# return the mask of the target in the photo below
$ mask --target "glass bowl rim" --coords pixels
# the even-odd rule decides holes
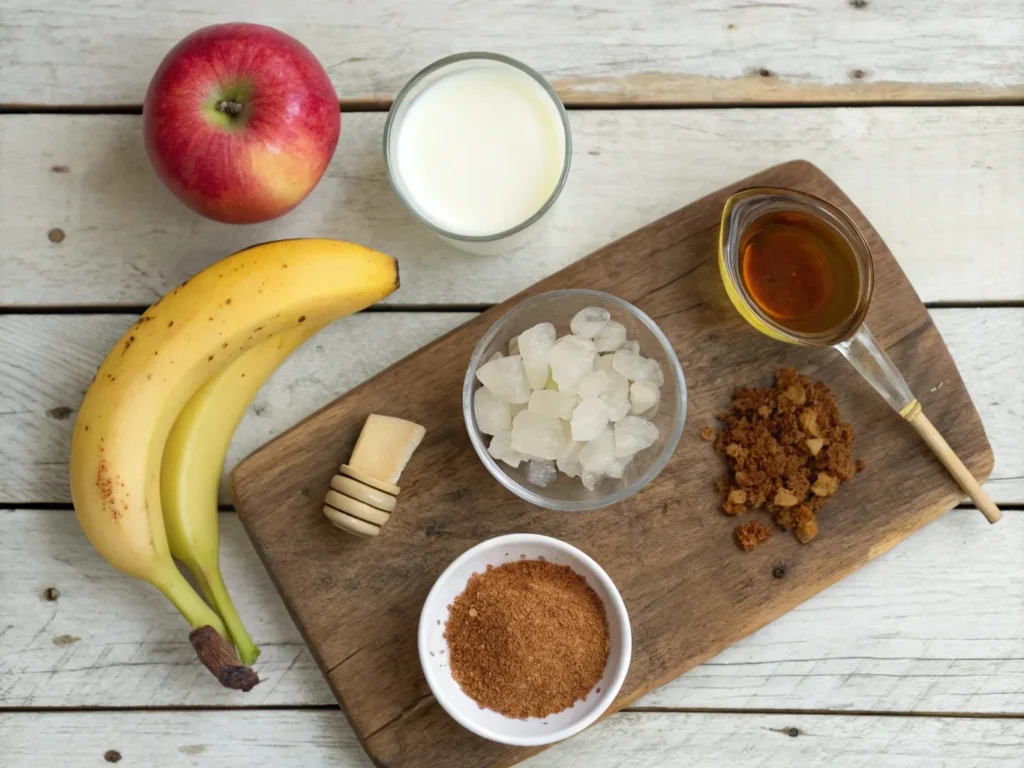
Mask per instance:
[[[836,205],[813,194],[780,187],[748,187],[729,196],[724,205],[721,217],[718,246],[724,274],[747,309],[761,322],[773,332],[797,344],[825,347],[833,346],[851,338],[863,324],[873,295],[875,278],[873,254],[863,232],[850,215]],[[792,207],[812,210],[817,217],[848,243],[857,261],[857,267],[862,279],[861,292],[856,310],[834,330],[817,333],[804,333],[787,328],[763,311],[751,297],[739,276],[739,245],[744,230],[737,231],[732,224],[735,209],[752,198],[787,200]]]
[[[465,426],[476,453],[489,472],[500,484],[520,498],[536,506],[557,511],[578,512],[591,511],[618,503],[634,495],[648,485],[664,468],[675,452],[684,430],[688,401],[685,377],[675,349],[665,334],[649,316],[631,303],[609,293],[588,289],[560,289],[531,296],[512,307],[493,323],[473,350],[463,383],[463,413]],[[659,342],[668,361],[671,374],[677,383],[678,413],[661,452],[645,473],[631,483],[612,493],[575,501],[566,501],[549,498],[516,481],[502,469],[488,451],[483,434],[476,425],[472,398],[476,388],[476,371],[480,366],[483,352],[516,314],[534,304],[568,296],[591,296],[609,302],[638,319]]]
[[[456,241],[470,243],[487,243],[499,241],[523,231],[542,218],[551,208],[559,197],[566,183],[571,165],[572,149],[571,129],[567,111],[556,91],[540,73],[518,60],[498,53],[483,51],[470,51],[447,56],[437,60],[420,70],[405,84],[394,98],[388,113],[383,132],[383,149],[386,172],[390,186],[408,211],[427,228],[444,237]],[[497,233],[486,235],[466,235],[453,232],[440,227],[421,214],[402,190],[398,182],[391,155],[390,142],[398,109],[408,97],[409,93],[425,78],[450,65],[475,59],[496,62],[511,66],[525,73],[541,86],[553,102],[560,116],[564,135],[564,155],[561,173],[552,192],[538,210],[519,224]]]

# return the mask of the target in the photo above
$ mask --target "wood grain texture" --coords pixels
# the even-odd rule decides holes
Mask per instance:
[[[725,299],[714,256],[721,210],[727,195],[748,186],[776,186],[814,193],[843,207],[863,231],[876,259],[876,288],[868,323],[970,470],[984,480],[994,464],[981,423],[938,332],[878,234],[834,184],[808,162],[790,162],[735,183],[591,255],[458,329],[335,402],[242,462],[231,475],[240,517],[319,664],[370,755],[387,766],[454,765],[512,765],[537,751],[489,743],[458,727],[431,698],[415,653],[415,628],[421,602],[436,575],[461,551],[485,538],[522,529],[566,539],[596,557],[621,590],[633,627],[633,655],[629,673],[613,708],[624,707],[779,616],[872,559],[954,505],[962,496],[945,471],[859,376],[832,352],[769,343],[746,326]],[[525,296],[566,286],[608,290],[640,307],[659,324],[677,350],[689,384],[688,425],[677,452],[656,481],[625,503],[587,515],[554,515],[498,490],[472,451],[461,421],[460,383],[472,347],[492,322]],[[719,501],[712,482],[722,469],[697,433],[724,407],[735,384],[765,380],[781,364],[792,364],[829,382],[859,434],[858,453],[869,467],[822,518],[830,534],[803,548],[783,536],[740,558],[733,547],[730,519],[715,513]],[[384,412],[423,423],[428,434],[403,478],[402,509],[370,546],[332,536],[318,508],[327,480],[371,412]],[[929,398],[923,385],[939,378],[948,383]],[[772,567],[783,558],[788,576],[773,580]],[[337,454],[321,449],[329,440],[337,447]]]
[[[728,709],[972,713],[1024,715],[1024,619],[1019,607],[1024,599],[1024,514],[1010,511],[997,527],[989,529],[974,510],[955,510],[873,562],[723,652],[636,702],[639,707]],[[155,590],[112,569],[87,543],[72,513],[66,510],[9,510],[0,513],[0,584],[4,585],[5,609],[0,619],[0,708],[105,707],[231,707],[332,705],[335,701],[234,513],[221,514],[221,562],[224,575],[242,617],[263,652],[256,667],[265,682],[246,695],[225,690],[201,669],[187,642],[184,619]],[[44,590],[55,587],[57,600],[45,600]]]
[[[400,258],[404,287],[386,302],[394,306],[497,303],[603,245],[723,185],[774,163],[805,156],[831,174],[884,236],[924,301],[999,301],[1024,299],[1024,261],[1018,257],[1024,226],[1019,210],[1024,194],[1024,107],[938,108],[633,111],[571,112],[574,153],[568,185],[539,238],[509,254],[488,259],[459,253],[432,236],[402,209],[386,180],[380,148],[384,114],[345,115],[340,147],[322,183],[298,209],[273,223],[231,228],[201,218],[177,202],[153,174],[142,147],[141,118],[132,116],[0,115],[0,306],[146,306],[188,276],[233,251],[268,239],[314,235],[359,241]],[[60,229],[64,240],[55,244],[48,233]]]
[[[738,714],[620,713],[525,764],[524,768],[578,768],[582,766],[628,768],[774,768],[827,765],[833,768],[919,768],[988,768],[1018,765],[1024,732],[1024,721],[997,719]],[[272,765],[276,768],[371,768],[372,764],[338,711],[261,711],[245,713],[204,712],[0,713],[0,744],[5,745],[5,768],[36,768],[40,766],[107,766],[103,755],[115,749],[121,757],[120,766],[155,768],[237,768]]]
[[[0,454],[4,475],[0,488],[0,504],[71,502],[67,481],[71,431],[79,403],[102,358],[136,317],[127,314],[79,316],[33,315],[0,315]],[[228,455],[225,471],[230,471],[241,458],[348,389],[472,317],[471,313],[397,313],[364,313],[331,326],[289,359],[266,384],[239,428]],[[929,313],[944,338],[980,413],[996,455],[996,467],[985,486],[997,503],[1024,504],[1024,359],[1009,353],[1024,335],[1024,308],[936,309]],[[221,502],[231,502],[225,489]],[[940,380],[927,388],[946,386]]]
[[[526,61],[550,78],[569,104],[647,103],[658,104],[928,100],[1022,98],[1024,79],[1019,67],[1024,51],[1024,16],[1016,0],[989,0],[980,6],[967,0],[946,0],[923,13],[911,0],[866,3],[798,1],[782,3],[729,0],[691,3],[607,0],[598,3],[462,0],[413,3],[406,0],[339,0],[326,4],[310,0],[289,2],[224,0],[213,7],[198,0],[86,3],[55,0],[43,14],[31,0],[7,0],[0,18],[0,104],[140,105],[150,76],[165,53],[183,36],[204,24],[242,19],[274,25],[304,41],[327,68],[343,103],[384,105],[413,73],[437,58],[462,50],[497,50]]]
[[[68,473],[71,433],[80,402],[101,360],[136,318],[128,314],[81,316],[0,315],[0,466],[4,466],[0,502],[69,502]],[[285,362],[261,390],[240,427],[226,461],[231,467],[242,457],[312,411],[473,316],[463,313],[363,313],[343,319],[323,331]]]

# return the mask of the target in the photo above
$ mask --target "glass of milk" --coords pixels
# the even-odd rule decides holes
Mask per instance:
[[[404,204],[423,224],[460,249],[484,255],[512,248],[533,234],[558,197],[568,176],[571,153],[571,136],[567,113],[557,94],[541,75],[514,59],[494,53],[463,53],[439,60],[416,74],[395,98],[384,129],[384,153],[390,184]]]

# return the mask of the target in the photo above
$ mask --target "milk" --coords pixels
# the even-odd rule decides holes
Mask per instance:
[[[391,153],[392,174],[401,192],[416,213],[438,229],[460,237],[482,237],[498,235],[526,222],[544,206],[558,185],[566,161],[566,131],[558,104],[534,78],[516,67],[496,61],[480,60],[441,76],[416,95],[392,128]]]

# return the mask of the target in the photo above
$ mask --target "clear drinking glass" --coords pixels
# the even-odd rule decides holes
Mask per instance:
[[[568,176],[572,153],[571,132],[567,113],[558,95],[542,75],[523,63],[501,54],[485,52],[468,52],[445,57],[431,64],[415,75],[401,90],[395,98],[385,124],[383,139],[383,149],[388,178],[393,189],[408,211],[426,227],[457,248],[473,253],[488,255],[507,250],[521,244],[538,232],[542,221],[546,218],[560,195]],[[396,143],[403,118],[416,97],[434,83],[458,71],[476,68],[513,68],[529,76],[547,93],[560,116],[564,135],[564,154],[561,171],[554,189],[538,210],[523,221],[503,231],[484,235],[463,235],[440,227],[423,215],[408,192],[396,163],[397,150]]]
[[[481,339],[474,351],[464,380],[463,409],[467,429],[475,450],[490,473],[506,488],[532,504],[559,511],[586,511],[601,508],[621,501],[638,492],[657,476],[667,463],[677,446],[683,431],[687,404],[686,386],[682,369],[671,343],[650,317],[631,304],[610,294],[589,290],[573,289],[544,293],[526,300],[501,317]],[[509,340],[540,322],[554,323],[558,337],[570,333],[569,324],[575,314],[585,307],[600,307],[609,311],[612,320],[623,324],[627,330],[627,338],[639,342],[641,355],[658,361],[665,377],[657,412],[652,420],[659,430],[659,437],[653,445],[635,455],[621,479],[603,477],[592,492],[586,489],[579,478],[571,478],[559,472],[551,484],[542,488],[528,482],[526,476],[528,461],[515,468],[493,458],[487,449],[491,437],[481,433],[477,425],[473,402],[474,393],[481,385],[476,376],[477,369],[497,351],[507,354]]]

